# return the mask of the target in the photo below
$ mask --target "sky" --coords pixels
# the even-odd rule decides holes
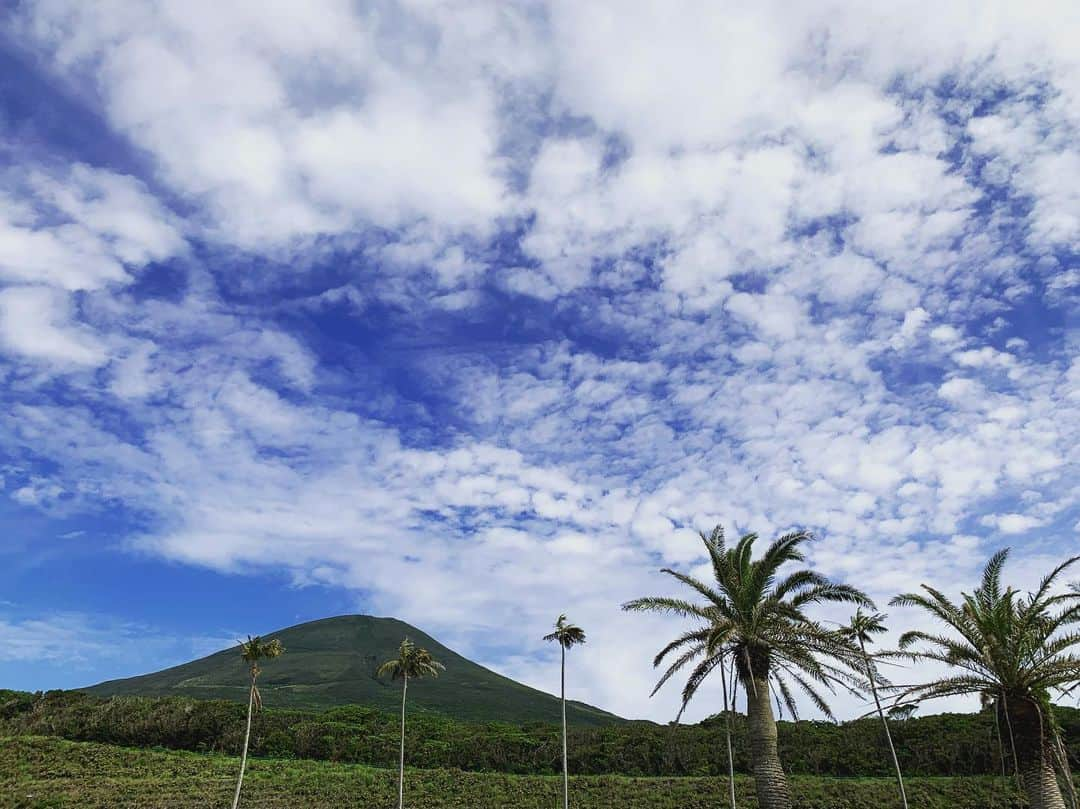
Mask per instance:
[[[1073,2],[784,3],[503,1],[254,2],[41,0],[0,6],[0,687],[74,687],[162,668],[229,645],[239,636],[351,611],[402,618],[495,670],[552,692],[558,689],[557,653],[540,639],[561,611],[586,629],[589,643],[571,654],[570,695],[626,716],[670,720],[678,705],[676,687],[649,699],[654,651],[686,627],[675,619],[621,613],[618,605],[635,596],[676,592],[659,567],[706,574],[698,532],[721,522],[731,534],[812,530],[811,568],[865,588],[880,605],[925,581],[957,594],[997,548],[1012,546],[1009,580],[1027,586],[1080,543],[1080,5]],[[688,720],[719,711],[718,690],[703,690]],[[921,616],[893,609],[895,627],[920,627]],[[840,697],[837,712],[857,716],[865,707]]]

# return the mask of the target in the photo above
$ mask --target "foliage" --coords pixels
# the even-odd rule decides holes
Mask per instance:
[[[873,612],[863,612],[862,607],[859,607],[846,626],[842,627],[839,631],[854,641],[867,645],[873,644],[875,636],[887,633],[887,628],[884,622],[887,616],[881,613]]]
[[[280,657],[286,651],[278,639],[265,640],[260,636],[253,636],[249,635],[246,641],[240,643],[241,658],[248,664],[251,681],[251,689],[252,707],[257,710],[262,710],[262,698],[256,683],[256,679],[261,672],[260,662]]]
[[[946,664],[951,672],[927,682],[897,688],[899,703],[962,695],[978,695],[999,720],[998,730],[1018,772],[1042,769],[1067,770],[1060,726],[1055,723],[1051,695],[1064,696],[1080,682],[1080,633],[1074,629],[1080,622],[1080,594],[1054,591],[1055,580],[1080,558],[1076,555],[1059,565],[1043,578],[1036,591],[1025,596],[1002,585],[1001,576],[1009,551],[1004,548],[988,560],[979,587],[956,603],[932,587],[922,585],[923,592],[902,594],[893,600],[896,605],[920,607],[951,630],[948,636],[914,629],[903,634],[898,644],[916,661]]]
[[[389,659],[382,663],[376,671],[376,676],[381,677],[388,675],[394,680],[405,678],[412,679],[420,679],[426,677],[438,677],[440,672],[445,670],[445,666],[435,660],[429,651],[418,646],[406,637],[400,644],[396,657]]]
[[[0,738],[0,805],[14,809],[171,809],[225,804],[237,760],[225,756],[130,749],[36,737]],[[393,771],[321,762],[278,760],[253,760],[247,785],[250,804],[264,809],[325,808],[351,806],[385,809],[393,805],[397,794]],[[548,809],[556,804],[560,782],[554,777],[467,773],[449,768],[412,772],[408,789],[408,806],[417,809]],[[572,778],[576,806],[585,809],[712,809],[721,804],[728,785],[725,778],[638,778],[603,776]],[[1025,808],[1011,779],[984,777],[911,779],[912,804],[926,809],[957,809],[961,807]],[[797,809],[880,809],[893,799],[893,783],[886,779],[845,779],[798,776],[791,779]],[[735,779],[740,806],[751,809],[757,806],[748,777]]]
[[[941,697],[976,694],[993,703],[1008,697],[1035,698],[1048,707],[1051,691],[1065,692],[1080,680],[1080,656],[1071,650],[1080,646],[1080,632],[1069,630],[1080,621],[1080,594],[1052,592],[1055,578],[1080,558],[1074,556],[1060,565],[1042,580],[1037,591],[1026,598],[1011,588],[1002,589],[1000,576],[1009,552],[1007,548],[991,557],[984,571],[983,580],[973,594],[964,594],[959,606],[935,589],[923,584],[925,594],[909,593],[895,597],[893,604],[921,607],[953,630],[956,638],[915,630],[904,633],[899,640],[901,649],[910,649],[913,660],[942,663],[960,670],[959,674],[904,688],[899,691],[898,701],[919,701]]]
[[[654,693],[686,666],[696,661],[683,689],[684,707],[711,672],[730,663],[747,692],[758,690],[757,682],[768,680],[792,715],[798,714],[792,690],[801,689],[826,716],[833,717],[820,688],[855,688],[860,681],[831,662],[835,660],[857,671],[861,666],[858,647],[845,637],[822,626],[804,612],[806,607],[825,602],[845,602],[872,607],[870,599],[854,587],[830,581],[816,572],[801,568],[781,578],[779,569],[787,563],[805,561],[801,548],[812,537],[802,530],[778,537],[757,560],[752,555],[757,534],[746,534],[732,548],[727,546],[723,529],[719,525],[709,534],[700,534],[712,567],[713,580],[709,582],[666,568],[662,570],[705,600],[697,602],[667,597],[645,597],[625,603],[625,610],[660,612],[698,621],[698,626],[673,640],[655,656],[654,665],[659,666],[673,653],[679,653],[660,678]]]
[[[278,639],[265,640],[260,636],[249,636],[246,641],[240,643],[241,655],[242,659],[249,664],[252,670],[256,670],[260,661],[280,657],[284,652],[284,647]]]
[[[0,690],[0,734],[45,735],[136,747],[164,747],[188,751],[240,753],[245,706],[229,701],[131,697],[103,699],[77,692],[24,693]],[[716,716],[696,725],[665,726],[636,721],[596,728],[570,727],[570,769],[574,773],[655,776],[718,776],[725,771],[722,716]],[[407,741],[407,756],[413,766],[524,774],[553,774],[560,771],[559,726],[545,723],[508,724],[460,722],[432,712],[416,711],[409,719],[415,732]],[[318,713],[270,707],[256,717],[251,744],[252,755],[360,763],[389,768],[396,765],[399,718],[392,713],[353,705]],[[893,722],[892,731],[904,772],[916,776],[974,775],[999,773],[993,714],[985,711],[974,714],[943,714]],[[889,776],[888,752],[877,720],[863,719],[837,725],[830,722],[779,722],[780,752],[791,773],[840,776]],[[1059,705],[1054,712],[1067,740],[1074,769],[1080,769],[1080,710]],[[748,772],[746,721],[740,713],[733,718],[735,765],[737,772]]]
[[[563,649],[569,649],[576,645],[580,645],[586,643],[586,636],[584,630],[573,624],[569,623],[566,614],[560,614],[554,626],[554,631],[544,636],[543,640],[550,642],[558,642]]]

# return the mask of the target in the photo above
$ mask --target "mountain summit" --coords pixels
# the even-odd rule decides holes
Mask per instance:
[[[397,619],[358,615],[349,615],[317,620],[264,634],[268,638],[279,638],[287,654],[265,666],[259,682],[266,704],[274,707],[325,708],[354,703],[394,711],[400,706],[400,685],[374,676],[379,663],[395,655],[400,641],[406,636],[430,651],[447,669],[439,677],[409,685],[410,706],[466,720],[521,723],[530,721],[559,722],[558,698],[500,675],[457,654],[423,632]],[[194,661],[150,674],[104,682],[82,690],[95,695],[179,696],[246,701],[248,694],[247,671],[235,646]],[[567,720],[574,725],[599,725],[622,721],[617,716],[582,703],[567,702]]]

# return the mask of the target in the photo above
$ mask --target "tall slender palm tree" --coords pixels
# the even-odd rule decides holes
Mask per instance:
[[[876,709],[884,728],[885,735],[892,758],[903,808],[908,809],[908,803],[901,769],[887,720],[878,694],[877,683],[880,679],[878,675],[871,656],[867,650],[867,645],[873,643],[873,636],[888,632],[884,622],[886,615],[874,612],[864,612],[860,606],[852,617],[848,625],[841,629],[842,633],[858,643],[865,667],[864,671],[871,690]]]
[[[377,669],[377,676],[390,675],[392,680],[402,679],[401,734],[399,768],[399,809],[404,809],[403,793],[404,773],[407,686],[410,679],[420,679],[426,677],[437,677],[440,671],[445,670],[444,666],[435,660],[427,650],[416,646],[410,639],[406,638],[400,644],[397,657],[386,661]]]
[[[545,641],[559,643],[561,650],[561,697],[562,719],[562,759],[564,798],[564,809],[568,809],[568,782],[566,700],[565,676],[566,672],[566,653],[568,649],[586,642],[585,632],[581,628],[569,623],[565,614],[561,614],[554,625],[555,631],[543,637]]]
[[[250,684],[248,709],[240,772],[231,809],[236,809],[239,805],[249,746],[253,712],[262,708],[261,696],[257,687],[257,678],[261,672],[260,661],[279,657],[285,650],[277,639],[265,640],[258,636],[253,637],[249,635],[247,641],[240,643],[241,657],[249,665]]]
[[[688,664],[696,661],[682,693],[686,704],[713,670],[731,659],[735,676],[746,694],[752,766],[760,809],[792,809],[791,793],[777,753],[777,730],[769,689],[776,686],[777,702],[798,716],[792,687],[798,687],[826,716],[833,716],[819,687],[833,691],[838,685],[859,694],[861,683],[858,645],[806,615],[804,608],[823,602],[847,602],[872,608],[870,599],[853,586],[833,582],[817,572],[801,568],[781,578],[778,572],[787,563],[804,561],[802,546],[812,538],[805,530],[788,533],[775,540],[758,560],[751,557],[757,534],[745,534],[734,547],[727,547],[722,527],[718,526],[709,534],[701,534],[712,569],[712,583],[669,569],[662,570],[704,599],[701,603],[670,597],[639,598],[622,605],[627,610],[661,612],[697,620],[699,625],[666,645],[653,660],[657,667],[673,652],[680,653],[661,677],[654,692]]]
[[[726,647],[718,652],[715,668],[720,671],[725,735],[725,744],[729,777],[729,798],[731,809],[736,809],[735,776],[733,757],[732,730],[731,718],[735,711],[736,695],[735,691],[736,683],[732,650]],[[691,686],[689,682],[684,690],[683,699],[674,723],[677,725],[696,691],[696,686]],[[656,686],[650,696],[655,696],[665,680]],[[730,668],[731,692],[728,687],[729,677],[724,670]]]
[[[1074,791],[1058,724],[1052,711],[1051,693],[1066,693],[1080,681],[1080,633],[1074,628],[1080,621],[1080,592],[1055,592],[1055,580],[1080,559],[1080,555],[1069,558],[1044,577],[1036,591],[1025,596],[1010,587],[1002,588],[1001,574],[1009,552],[1007,548],[993,555],[985,567],[979,587],[956,603],[934,588],[924,584],[921,593],[901,594],[892,600],[894,605],[920,607],[953,631],[947,636],[918,630],[906,632],[899,641],[912,660],[941,663],[960,671],[924,683],[897,687],[897,703],[961,695],[978,695],[995,713],[996,722],[1007,731],[1012,760],[1032,809],[1064,809],[1065,803],[1058,775],[1075,803]]]

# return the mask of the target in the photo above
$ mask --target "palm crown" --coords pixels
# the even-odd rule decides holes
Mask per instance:
[[[278,657],[285,651],[281,643],[277,639],[265,640],[260,636],[249,636],[247,640],[240,643],[241,653],[242,658],[251,666],[253,673],[257,674],[259,661]]]
[[[579,627],[568,622],[566,614],[561,614],[558,618],[555,624],[555,631],[543,637],[544,640],[550,642],[558,642],[563,649],[568,649],[576,645],[580,645],[586,642],[585,632]]]
[[[397,657],[384,662],[377,670],[377,676],[384,676],[388,674],[395,680],[403,678],[416,679],[424,677],[437,677],[440,671],[445,670],[444,666],[435,660],[427,650],[416,646],[410,639],[406,638],[400,644]]]
[[[887,628],[884,623],[887,616],[881,613],[873,612],[865,612],[859,607],[846,626],[841,629],[841,633],[855,641],[868,645],[873,643],[873,636],[887,633]]]
[[[986,565],[980,585],[972,594],[962,594],[962,603],[956,604],[936,589],[922,584],[923,593],[906,593],[893,598],[893,605],[922,607],[954,631],[958,638],[915,630],[903,633],[898,644],[915,660],[936,661],[961,670],[960,674],[900,689],[898,702],[976,693],[990,701],[1034,698],[1047,710],[1051,691],[1066,692],[1080,680],[1080,657],[1071,650],[1080,645],[1080,632],[1068,630],[1080,621],[1080,592],[1053,593],[1054,582],[1069,567],[1080,560],[1080,555],[1066,560],[1043,578],[1036,592],[1024,597],[1012,588],[1001,588],[1001,572],[1009,552],[1006,548],[993,556]]]
[[[1008,555],[1008,548],[993,555],[984,570],[980,586],[957,604],[935,589],[922,584],[923,593],[907,593],[892,599],[896,605],[921,607],[954,631],[952,635],[939,635],[920,630],[907,631],[898,641],[912,660],[940,662],[960,672],[919,684],[898,687],[897,703],[968,694],[979,694],[984,705],[992,708],[1000,739],[1004,722],[1015,768],[1020,775],[1033,806],[1063,806],[1058,780],[1059,775],[1076,804],[1061,732],[1051,706],[1051,692],[1068,693],[1080,680],[1080,659],[1073,649],[1080,645],[1080,633],[1071,627],[1080,622],[1080,592],[1054,592],[1054,582],[1068,568],[1080,560],[1080,556],[1066,560],[1044,577],[1036,591],[1024,597],[1012,588],[1002,588],[1001,573]]]
[[[680,652],[658,681],[654,695],[672,676],[696,660],[683,691],[683,706],[688,703],[709,673],[729,659],[745,688],[756,690],[761,682],[772,682],[792,715],[799,716],[791,687],[798,686],[829,718],[833,715],[818,686],[833,690],[836,684],[855,691],[862,681],[825,659],[836,661],[858,671],[859,649],[850,639],[821,625],[803,612],[806,607],[823,602],[848,602],[872,608],[872,601],[854,586],[833,582],[817,572],[802,568],[782,577],[778,573],[785,563],[805,561],[802,546],[812,538],[806,531],[788,533],[775,540],[758,560],[751,557],[757,534],[746,534],[732,547],[727,547],[722,526],[701,535],[712,567],[713,582],[708,583],[670,569],[662,570],[704,598],[703,603],[668,597],[639,598],[623,605],[626,610],[665,612],[700,620],[702,625],[673,640],[655,656],[654,665],[659,667],[670,654]]]
[[[285,650],[281,643],[277,639],[265,640],[260,636],[249,636],[247,640],[240,643],[241,655],[244,661],[248,663],[251,679],[251,690],[252,706],[256,709],[261,709],[262,705],[261,695],[255,683],[260,672],[259,661],[276,658],[283,654]]]

